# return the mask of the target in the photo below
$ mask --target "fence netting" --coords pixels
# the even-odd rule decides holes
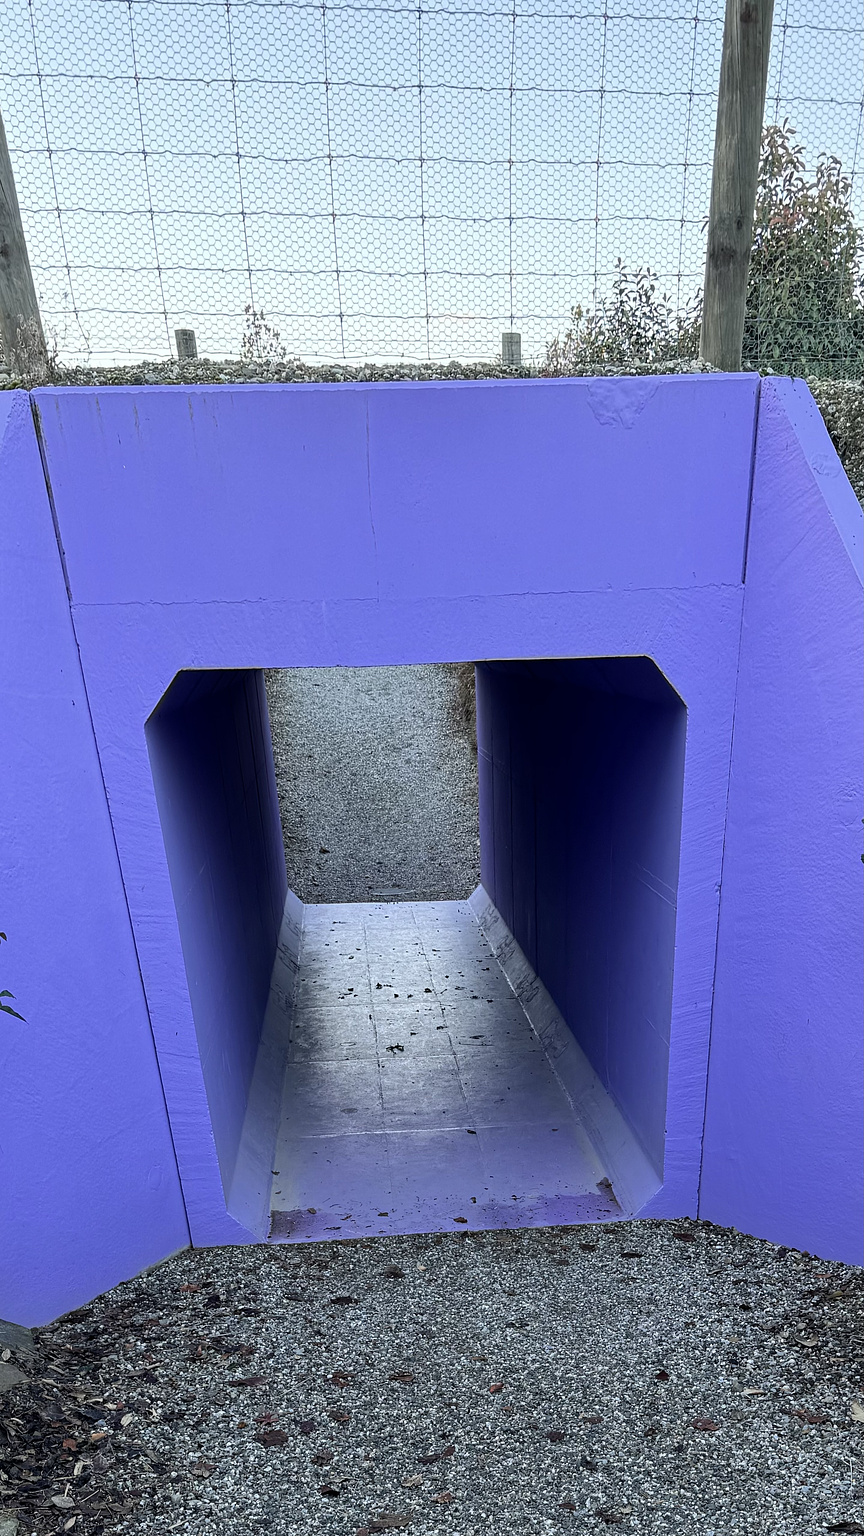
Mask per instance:
[[[609,362],[694,355],[703,268],[723,24],[723,0],[597,0],[575,9],[571,0],[425,0],[416,4],[287,0],[5,0],[0,98],[44,325],[61,361],[94,364],[172,355],[175,327],[194,327],[201,356],[360,361],[489,360],[500,351],[502,331],[521,332],[523,357],[563,369],[577,356]],[[744,361],[764,369],[859,377],[864,371],[860,227],[864,27],[859,0],[776,0],[765,129]]]

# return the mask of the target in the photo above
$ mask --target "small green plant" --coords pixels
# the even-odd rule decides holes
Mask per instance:
[[[281,335],[279,330],[266,321],[264,312],[256,310],[253,305],[247,304],[244,311],[245,317],[245,326],[241,344],[241,359],[245,362],[260,362],[264,361],[283,362],[287,355],[285,346],[281,342]]]
[[[18,1012],[2,999],[15,997],[7,988],[0,992],[0,1011],[12,1016],[22,1022],[26,1022]],[[0,942],[8,942],[6,933],[0,932]]]

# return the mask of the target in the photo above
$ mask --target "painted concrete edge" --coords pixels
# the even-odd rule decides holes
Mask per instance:
[[[774,400],[784,412],[860,581],[864,584],[864,510],[854,491],[832,442],[818,406],[805,381],[800,379],[773,378],[763,380],[763,394]]]
[[[624,1217],[636,1216],[662,1186],[662,1180],[633,1135],[624,1118],[600,1080],[551,997],[483,886],[478,886],[467,902],[497,961],[524,1010],[585,1133],[590,1155],[596,1167],[598,1184],[608,1179]]]
[[[236,1162],[227,1201],[228,1213],[249,1231],[249,1241],[264,1241],[269,1237],[273,1161],[279,1125],[288,1052],[291,1038],[294,1004],[304,917],[304,904],[289,888],[286,898],[271,979],[270,989]]]
[[[624,385],[638,394],[653,393],[659,387],[683,388],[687,386],[715,390],[731,386],[740,390],[757,390],[761,377],[750,369],[736,372],[663,372],[544,375],[510,377],[503,375],[484,377],[387,378],[379,379],[362,378],[333,380],[227,379],[222,381],[185,379],[150,384],[139,382],[115,383],[99,382],[56,385],[38,385],[30,390],[2,391],[4,395],[22,394],[48,401],[78,396],[162,396],[174,394],[205,395],[261,392],[328,393],[439,390],[543,389],[584,388]]]

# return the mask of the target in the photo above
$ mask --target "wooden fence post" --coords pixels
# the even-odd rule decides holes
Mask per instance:
[[[198,359],[196,336],[194,329],[186,328],[177,328],[174,333],[178,360],[181,362]]]
[[[704,361],[725,372],[741,369],[745,309],[774,0],[727,0],[720,75],[704,287],[700,353]]]
[[[47,372],[48,357],[20,214],[8,146],[2,120],[0,115],[0,338],[9,371],[29,380],[43,378]]]

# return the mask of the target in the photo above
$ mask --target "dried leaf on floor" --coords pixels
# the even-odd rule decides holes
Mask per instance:
[[[276,1428],[263,1431],[261,1434],[255,1437],[258,1442],[266,1447],[278,1447],[287,1444],[290,1437],[281,1429]]]
[[[421,1464],[428,1465],[436,1463],[453,1456],[455,1451],[455,1445],[450,1445],[440,1451],[419,1455],[418,1460]]]
[[[829,1416],[821,1412],[803,1408],[793,1409],[785,1409],[780,1409],[790,1416],[798,1419],[802,1422],[811,1425],[822,1425],[829,1422]]]

